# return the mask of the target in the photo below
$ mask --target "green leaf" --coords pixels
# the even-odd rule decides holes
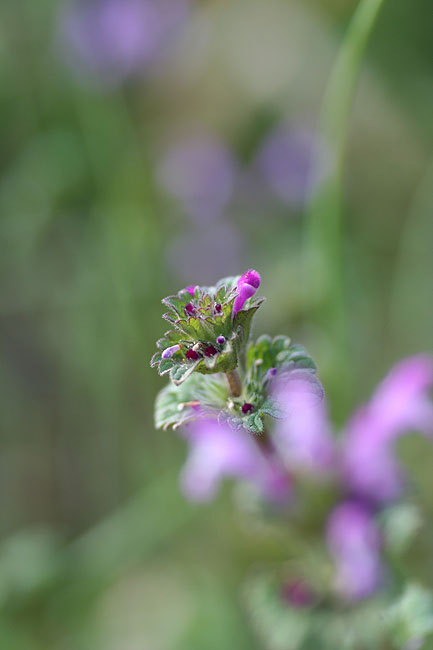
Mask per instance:
[[[201,362],[201,359],[187,363],[183,363],[177,364],[172,367],[170,371],[170,378],[175,385],[179,385],[189,378],[190,376]]]
[[[393,640],[397,648],[405,649],[409,643],[418,641],[421,643],[429,636],[433,635],[433,596],[432,592],[419,585],[413,584],[409,584],[406,589],[401,598],[388,609],[385,616],[388,627]]]
[[[242,423],[244,427],[249,431],[255,434],[259,434],[263,433],[264,429],[263,421],[260,412],[256,412],[247,416],[242,419]]]
[[[265,650],[301,650],[309,634],[311,626],[311,613],[309,609],[299,609],[290,608],[280,595],[280,586],[274,578],[263,574],[255,576],[248,581],[243,591],[245,604],[251,625],[259,638]]]
[[[188,380],[179,385],[169,384],[160,391],[156,399],[154,418],[156,428],[166,429],[171,426],[176,427],[203,416],[203,414],[216,414],[226,407],[229,395],[226,381],[220,376],[200,376],[194,373]],[[195,407],[197,401],[201,407],[199,412]]]
[[[260,412],[264,414],[268,415],[276,419],[280,419],[284,417],[284,414],[276,401],[271,399],[267,399],[260,407]]]
[[[387,551],[397,555],[404,553],[408,548],[422,525],[422,518],[418,508],[413,504],[403,503],[386,508],[380,516],[381,527],[383,532],[384,541]]]

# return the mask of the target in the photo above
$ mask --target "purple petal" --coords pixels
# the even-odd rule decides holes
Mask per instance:
[[[175,146],[167,153],[161,163],[159,170],[159,180],[162,187],[172,196],[182,202],[184,208],[194,220],[203,221],[210,220],[220,215],[231,198],[236,174],[236,167],[233,159],[229,151],[221,141],[209,135],[194,137]]]
[[[326,159],[325,148],[312,131],[296,126],[284,125],[277,128],[268,136],[259,152],[257,159],[258,168],[272,192],[282,201],[295,207],[302,205],[309,196],[314,188],[323,177],[328,164]]]
[[[161,355],[163,359],[170,358],[175,353],[181,349],[180,345],[176,344],[167,348],[163,351]]]
[[[327,415],[323,397],[323,390],[320,383],[312,373],[306,370],[296,370],[276,377],[273,389],[273,394],[285,416],[275,425],[274,438],[277,446],[287,466],[293,469],[299,469],[314,472],[318,471],[327,473],[334,467],[335,455],[335,445]]]
[[[240,289],[245,285],[250,285],[257,290],[261,283],[261,279],[260,275],[256,270],[250,269],[243,274],[239,279],[236,286]]]
[[[289,491],[289,480],[271,459],[264,454],[251,436],[244,429],[234,430],[227,425],[220,423],[214,419],[201,419],[191,424],[186,431],[186,436],[190,443],[190,453],[182,471],[181,480],[182,489],[188,498],[194,501],[206,501],[214,497],[223,478],[238,478],[248,480],[256,484],[264,497],[270,500],[279,500],[287,496]]]
[[[246,301],[255,294],[262,281],[258,272],[252,269],[245,272],[239,279],[237,285],[238,294],[234,302],[232,314],[234,318],[238,312],[242,309]]]
[[[335,587],[340,596],[352,601],[368,597],[378,588],[383,578],[383,570],[380,553],[381,539],[379,531],[370,511],[360,503],[348,501],[336,507],[329,517],[327,525],[327,544],[335,565]]]
[[[60,41],[72,69],[80,76],[89,73],[103,83],[108,85],[115,84],[151,62],[172,37],[172,31],[187,14],[187,4],[185,0],[89,0],[85,2],[81,0],[65,0],[60,16]]]
[[[392,500],[398,496],[404,483],[404,475],[393,453],[393,441],[409,430],[416,430],[430,437],[433,433],[433,404],[428,395],[428,389],[433,383],[433,362],[428,356],[417,356],[404,360],[395,366],[378,388],[369,403],[359,409],[348,423],[343,453],[344,476],[348,486],[354,492],[380,502]]]

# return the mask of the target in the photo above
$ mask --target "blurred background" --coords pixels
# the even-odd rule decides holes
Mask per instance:
[[[178,474],[187,450],[174,433],[153,430],[153,400],[165,383],[148,365],[157,339],[165,330],[160,299],[189,284],[208,284],[251,267],[259,269],[267,302],[256,319],[255,333],[286,334],[305,345],[318,363],[324,384],[338,382],[339,369],[330,352],[338,343],[317,316],[321,298],[303,290],[303,258],[308,250],[305,224],[310,199],[327,170],[327,148],[316,127],[329,74],[357,1],[351,0],[24,0],[2,0],[0,7],[0,111],[2,132],[0,156],[1,418],[0,490],[0,649],[11,650],[182,650],[259,649],[243,610],[240,585],[256,562],[285,557],[284,545],[252,532],[236,514],[229,489],[212,506],[189,506],[178,493]],[[433,16],[430,0],[385,1],[364,58],[350,123],[344,178],[343,276],[348,324],[352,394],[340,400],[333,390],[331,408],[339,424],[367,396],[392,363],[414,352],[433,350]],[[421,548],[432,548],[433,490],[433,451],[429,443],[415,438],[401,444],[400,455],[414,471],[414,492],[427,517]],[[413,572],[433,586],[433,554],[419,561],[419,547],[409,558]]]

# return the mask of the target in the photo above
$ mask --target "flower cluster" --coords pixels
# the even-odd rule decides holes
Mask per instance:
[[[152,360],[162,374],[169,373],[173,382],[161,391],[156,401],[155,421],[158,427],[183,426],[184,435],[191,451],[181,474],[182,489],[190,500],[203,501],[213,498],[222,480],[229,478],[248,483],[261,503],[276,514],[296,512],[296,504],[306,480],[317,490],[328,490],[332,495],[320,517],[320,536],[334,568],[327,588],[328,596],[347,603],[361,601],[387,582],[386,546],[381,524],[382,514],[403,495],[405,484],[404,471],[395,457],[394,443],[401,434],[415,430],[428,436],[433,436],[433,403],[428,395],[433,383],[433,360],[427,355],[414,356],[397,364],[379,386],[368,403],[355,412],[338,436],[328,418],[323,389],[316,375],[316,366],[302,346],[292,344],[288,338],[262,336],[254,343],[248,343],[251,319],[262,301],[256,298],[261,276],[250,269],[240,277],[224,279],[214,287],[190,287],[163,301],[172,311],[164,316],[174,327],[158,343],[159,350]],[[315,591],[301,576],[295,576],[283,590],[286,595],[298,594],[298,585],[302,585],[302,594]],[[310,597],[297,599],[296,603],[310,602]]]

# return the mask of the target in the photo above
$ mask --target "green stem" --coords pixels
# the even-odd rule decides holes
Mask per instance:
[[[348,348],[342,264],[342,213],[341,204],[343,177],[343,165],[346,146],[348,126],[354,93],[363,55],[369,38],[384,0],[360,0],[343,41],[327,86],[319,122],[319,132],[324,142],[329,170],[327,177],[316,189],[307,215],[306,228],[305,249],[307,253],[307,263],[306,274],[308,295],[312,295],[318,302],[317,322],[329,336],[334,362],[339,371],[346,375],[348,355]]]
[[[228,384],[231,396],[234,397],[239,397],[242,392],[242,384],[240,376],[237,370],[235,369],[226,373],[226,377]]]

